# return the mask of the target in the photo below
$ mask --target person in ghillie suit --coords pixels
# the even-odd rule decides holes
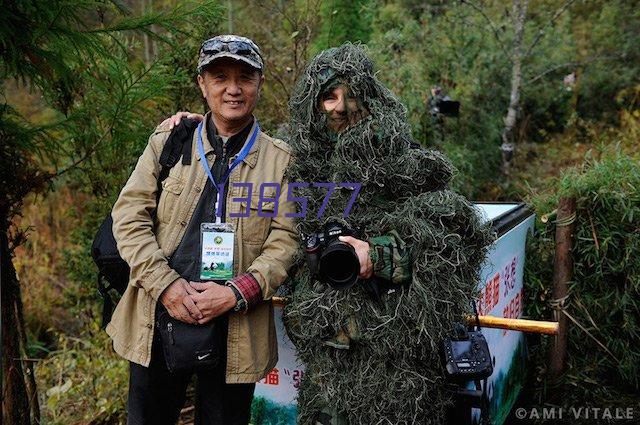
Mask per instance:
[[[475,297],[480,265],[491,242],[489,231],[481,224],[478,213],[466,199],[446,188],[454,173],[453,167],[441,153],[421,148],[413,142],[405,108],[374,76],[373,65],[362,47],[348,43],[319,53],[311,62],[297,83],[290,104],[291,114],[290,143],[295,159],[285,173],[291,182],[355,182],[363,184],[355,204],[346,219],[342,214],[353,192],[349,187],[336,189],[320,219],[316,214],[327,191],[309,186],[295,191],[309,198],[307,215],[296,224],[302,235],[308,235],[322,228],[326,222],[335,221],[361,231],[361,237],[341,239],[360,251],[363,245],[368,251],[368,259],[359,258],[362,266],[359,280],[349,289],[335,290],[310,275],[302,247],[298,253],[298,272],[292,277],[290,299],[284,311],[287,331],[307,369],[298,395],[299,424],[328,423],[372,424],[377,423],[442,423],[452,395],[446,388],[438,355],[440,343],[450,332],[454,323],[470,312],[470,302]],[[341,101],[339,108],[332,108],[332,101]]]

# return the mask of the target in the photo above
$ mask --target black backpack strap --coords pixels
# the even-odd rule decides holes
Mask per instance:
[[[195,120],[187,119],[183,118],[178,126],[174,127],[166,141],[162,152],[159,159],[161,169],[158,180],[158,188],[156,198],[156,203],[158,203],[162,190],[162,183],[168,176],[171,169],[178,161],[182,156],[182,165],[191,165],[192,143],[193,134],[199,122]]]
[[[170,168],[174,166],[182,155],[182,165],[191,165],[191,155],[192,139],[194,131],[197,127],[198,121],[187,119],[182,119],[179,125],[172,130],[165,144],[159,160],[161,166],[167,166]]]
[[[193,134],[198,125],[198,121],[186,119],[182,119],[180,124],[172,130],[163,148],[159,161],[161,168],[157,183],[156,205],[158,203],[162,190],[162,183],[168,176],[171,169],[182,156],[182,165],[191,165]],[[111,270],[104,272],[99,265],[99,272],[97,284],[99,292],[103,300],[102,329],[110,321],[114,307],[114,303],[109,290],[116,289],[121,295],[126,288],[127,283],[124,279],[115,278]],[[97,265],[99,264],[99,258],[104,252],[104,244],[117,252],[116,242],[111,231],[112,223],[110,214],[105,220],[94,239],[92,250],[92,254]],[[128,267],[122,258],[118,259],[123,266]],[[110,275],[112,280],[107,279]],[[114,285],[114,278],[117,284]],[[109,240],[104,241],[105,237]]]
[[[97,282],[98,290],[103,300],[102,323],[100,328],[105,329],[111,318],[113,310],[113,301],[108,291],[112,287],[104,282],[106,281],[102,272],[98,272]]]

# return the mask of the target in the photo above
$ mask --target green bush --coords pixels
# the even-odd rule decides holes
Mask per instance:
[[[553,210],[560,196],[570,196],[576,199],[576,223],[573,254],[574,266],[573,279],[570,283],[566,310],[585,330],[569,321],[567,370],[557,383],[545,378],[546,352],[551,339],[546,337],[536,351],[537,370],[541,372],[537,378],[544,391],[539,391],[539,403],[557,401],[558,394],[562,394],[562,404],[566,406],[586,404],[627,407],[637,405],[640,385],[640,256],[640,165],[637,159],[618,152],[604,155],[600,160],[588,159],[582,167],[570,169],[561,176],[557,194],[536,196],[533,201],[539,214]],[[555,225],[538,225],[538,235],[529,245],[525,279],[528,295],[527,314],[532,317],[551,317],[551,310],[547,302],[552,298],[552,279]],[[608,349],[602,348],[596,339]]]
[[[330,2],[322,2],[320,10],[320,16],[321,24],[317,35],[314,40],[312,48],[312,54],[314,55],[322,50],[340,45],[347,41],[356,42],[367,42],[369,38],[371,30],[370,26],[371,22],[371,16],[375,3],[370,0],[360,0],[354,1],[334,0]]]
[[[124,423],[126,419],[125,411],[128,383],[128,363],[118,356],[111,348],[111,339],[94,324],[89,331],[80,338],[75,338],[60,334],[57,351],[53,352],[44,360],[38,363],[36,370],[37,385],[40,391],[40,403],[43,423],[50,424],[107,424]]]
[[[502,121],[508,103],[509,65],[496,41],[485,31],[483,17],[464,5],[453,4],[440,8],[427,8],[418,12],[400,4],[388,3],[377,10],[372,22],[372,34],[368,46],[380,72],[378,76],[401,100],[408,110],[408,117],[412,126],[414,139],[424,145],[438,149],[445,153],[460,172],[460,176],[453,180],[454,188],[470,197],[477,197],[483,190],[484,185],[494,183],[499,175],[499,150]],[[430,88],[438,84],[452,98],[461,102],[460,118],[445,118],[440,126],[432,119],[429,104]]]

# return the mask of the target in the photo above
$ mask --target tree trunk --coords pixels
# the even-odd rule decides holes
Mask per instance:
[[[553,299],[558,305],[554,313],[555,318],[558,323],[558,333],[555,338],[549,354],[549,368],[552,378],[558,378],[564,371],[566,363],[567,349],[567,331],[568,318],[559,309],[564,308],[564,301],[568,293],[568,282],[573,278],[573,263],[572,254],[575,225],[576,199],[564,197],[559,200],[556,224],[555,249],[553,281]]]
[[[528,4],[528,0],[514,0],[513,5],[514,42],[513,46],[512,71],[510,101],[506,116],[504,120],[505,126],[501,135],[502,143],[501,147],[502,165],[502,171],[504,175],[509,175],[512,161],[515,149],[515,141],[513,135],[517,117],[522,79],[523,39]]]
[[[154,60],[156,56],[156,42],[154,38],[147,33],[144,33],[142,37],[143,41],[143,59],[145,64],[147,65],[151,64]],[[149,13],[153,12],[153,0],[142,0],[141,5],[141,13]],[[155,25],[151,25],[151,28],[154,33],[158,32]]]
[[[229,35],[234,33],[233,16],[233,6],[231,0],[227,0],[227,9],[228,17],[227,15],[228,25],[228,31]]]
[[[24,329],[21,312],[22,310],[19,284],[12,261],[12,255],[9,248],[8,233],[9,221],[5,210],[0,212],[0,298],[2,345],[2,423],[14,425],[30,424],[30,413],[29,400],[22,361],[20,360],[22,356],[20,329]]]

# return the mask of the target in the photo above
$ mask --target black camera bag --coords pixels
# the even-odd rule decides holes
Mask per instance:
[[[110,212],[100,226],[92,244],[91,254],[98,269],[97,289],[103,299],[102,328],[111,320],[114,304],[109,291],[113,289],[120,295],[124,294],[128,284],[130,272],[129,266],[119,253],[112,229],[113,220]],[[192,136],[199,122],[197,121],[183,118],[178,126],[173,129],[164,146],[159,161],[161,168],[158,180],[158,186],[156,198],[156,206],[162,191],[162,183],[167,177],[172,167],[177,163],[182,155],[182,165],[191,165]],[[155,218],[156,210],[151,217]]]

